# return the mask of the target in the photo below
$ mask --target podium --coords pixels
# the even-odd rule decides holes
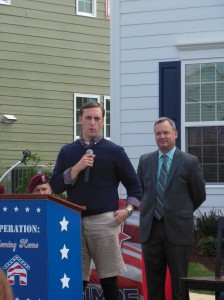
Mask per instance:
[[[81,248],[81,215],[82,207],[78,206],[67,201],[54,196],[42,195],[28,195],[4,194],[0,196],[0,266],[6,274],[8,281],[12,288],[15,299],[22,300],[30,299],[31,300],[83,300],[82,285]]]

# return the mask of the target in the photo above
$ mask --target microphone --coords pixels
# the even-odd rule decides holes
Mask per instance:
[[[88,167],[85,169],[84,182],[87,183],[89,182],[90,171],[90,167]],[[93,154],[93,153],[92,149],[87,149],[86,154]]]

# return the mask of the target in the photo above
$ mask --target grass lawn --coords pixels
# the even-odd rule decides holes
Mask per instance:
[[[215,275],[214,274],[214,272],[212,272],[206,268],[202,265],[198,263],[190,262],[189,264],[188,275],[189,277],[193,276],[192,277],[211,276]],[[197,293],[203,294],[214,295],[214,292],[210,291],[201,291],[197,290],[193,291],[192,289],[192,292]]]

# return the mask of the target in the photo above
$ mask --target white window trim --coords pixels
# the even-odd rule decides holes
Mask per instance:
[[[181,149],[187,150],[186,149],[186,143],[185,128],[188,127],[193,127],[198,126],[202,127],[211,126],[223,126],[223,121],[216,121],[200,122],[204,124],[199,126],[199,122],[186,122],[185,119],[185,65],[190,64],[210,63],[217,62],[224,62],[224,58],[220,59],[221,58],[211,58],[213,59],[195,60],[183,60],[181,63],[181,79],[182,77],[181,84],[181,114],[182,118],[181,135]]]
[[[203,125],[198,122],[186,122],[185,119],[185,65],[188,64],[210,63],[217,62],[224,62],[224,58],[220,59],[221,58],[213,58],[209,59],[203,59],[185,60],[181,61],[181,117],[182,115],[181,122],[181,149],[186,152],[186,132],[185,128],[188,127],[194,127],[199,126],[197,127],[216,126],[223,126],[223,121],[216,121],[200,122],[204,124]],[[209,187],[213,187],[223,189],[224,185],[219,183],[215,183],[217,184],[206,184],[206,187],[211,188]]]
[[[92,13],[88,13],[80,12],[79,9],[79,0],[76,0],[76,14],[81,16],[90,17],[96,18],[97,14],[97,4],[96,0],[92,0],[93,2],[93,11]]]
[[[11,0],[0,0],[0,4],[9,5],[11,5]]]
[[[74,131],[74,140],[75,140],[80,137],[78,135],[77,137],[76,130],[76,121],[77,123],[76,116],[76,98],[79,97],[94,98],[96,98],[98,103],[100,103],[100,95],[91,94],[75,93],[74,94],[74,109],[73,113],[74,125],[73,123]]]

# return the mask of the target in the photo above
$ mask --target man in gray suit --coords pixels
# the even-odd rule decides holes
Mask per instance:
[[[148,290],[148,299],[153,300],[165,300],[165,286],[166,270],[168,265],[171,274],[172,290],[172,300],[181,300],[180,283],[180,278],[187,275],[189,253],[194,237],[194,222],[193,213],[202,203],[206,199],[205,184],[199,164],[198,158],[189,154],[183,152],[176,148],[176,140],[178,135],[175,124],[170,118],[162,117],[155,122],[154,126],[154,130],[156,142],[159,149],[155,152],[144,154],[140,158],[137,172],[144,190],[144,194],[141,201],[140,216],[140,239],[145,265],[147,286]]]

